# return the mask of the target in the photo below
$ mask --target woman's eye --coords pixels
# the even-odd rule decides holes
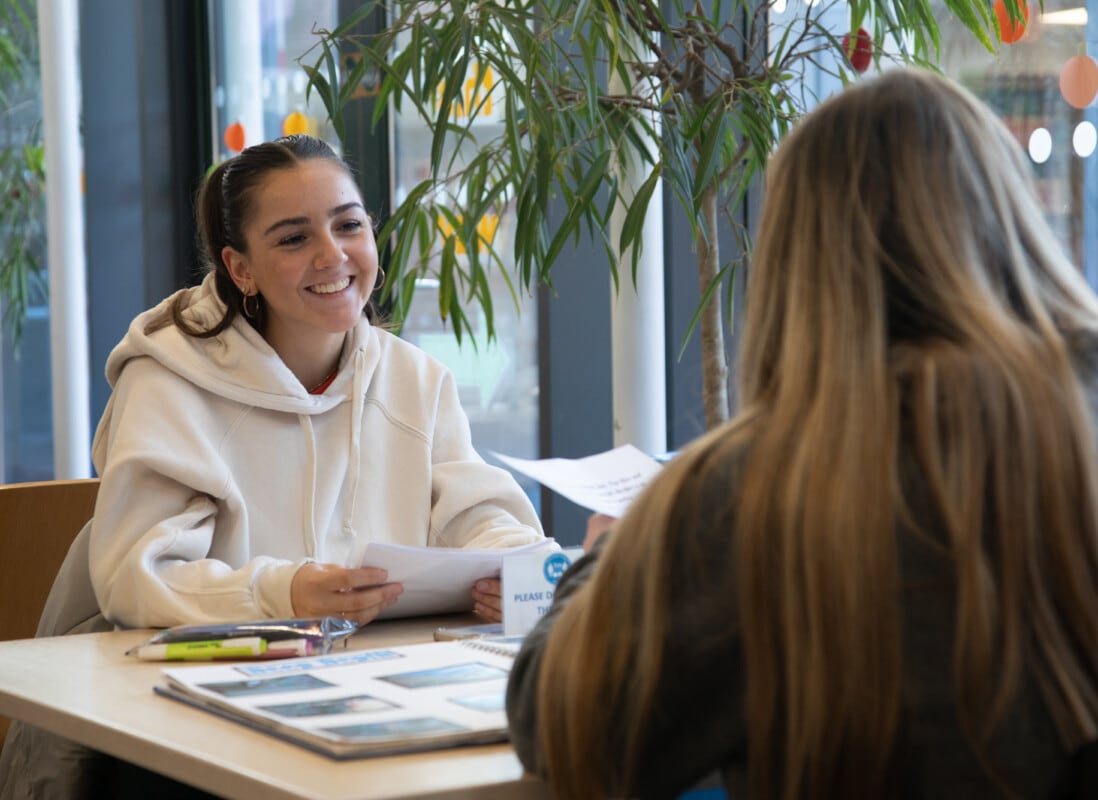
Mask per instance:
[[[356,232],[362,229],[363,225],[363,221],[356,219],[344,221],[341,225],[341,230],[348,232]]]
[[[277,242],[281,246],[291,246],[303,242],[305,238],[303,234],[292,234],[281,239]]]

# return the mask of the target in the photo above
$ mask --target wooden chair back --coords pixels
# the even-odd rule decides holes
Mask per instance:
[[[33,637],[53,581],[73,540],[93,514],[99,479],[74,479],[0,485],[0,641]],[[0,717],[0,745],[7,731],[8,720]]]

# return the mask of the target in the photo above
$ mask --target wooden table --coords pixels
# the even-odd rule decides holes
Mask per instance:
[[[546,785],[525,776],[510,745],[500,744],[338,762],[200,710],[154,695],[153,686],[159,683],[164,662],[142,662],[123,655],[128,648],[146,639],[152,632],[141,630],[0,642],[0,715],[22,720],[231,800],[315,800],[395,800],[437,798],[448,800],[501,800],[550,798]],[[374,622],[351,638],[349,647],[359,649],[429,641],[436,626],[473,624],[478,620],[468,615]]]

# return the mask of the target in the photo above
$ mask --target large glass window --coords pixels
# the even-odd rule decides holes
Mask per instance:
[[[466,341],[459,347],[450,326],[442,321],[439,308],[438,281],[431,277],[442,254],[439,246],[430,256],[425,276],[418,283],[403,335],[450,366],[456,377],[464,407],[470,419],[475,446],[487,457],[490,450],[529,459],[538,457],[538,400],[537,307],[530,297],[517,309],[503,272],[493,269],[489,278],[493,300],[495,338],[489,343],[483,314],[471,315],[479,321],[473,343]],[[431,139],[424,123],[412,114],[394,114],[394,148],[393,175],[395,203],[401,203],[410,191],[429,175]],[[513,271],[511,257],[516,215],[512,206],[503,206],[476,222],[478,229],[505,258],[503,269]],[[490,117],[491,104],[485,104],[486,114],[475,117],[474,126],[489,141],[500,135],[502,122]],[[522,477],[520,481],[537,507],[541,498],[533,481]],[[440,218],[437,224],[444,238],[450,226]],[[445,197],[449,189],[445,182],[436,188],[437,195]],[[460,157],[454,163],[457,170],[464,164]],[[476,74],[476,64],[469,67],[469,75]],[[490,76],[484,89],[490,91]]]
[[[337,146],[338,140],[327,124],[323,105],[315,93],[306,100],[307,76],[297,61],[317,41],[313,30],[334,28],[337,21],[337,0],[210,0],[213,101],[212,150],[220,161],[239,152],[245,147],[292,133],[311,133]]]
[[[40,282],[32,279],[28,285],[26,315],[21,324],[21,339],[17,344],[11,332],[11,306],[0,299],[0,315],[4,323],[0,333],[0,408],[4,431],[0,440],[0,482],[22,482],[53,478],[49,313],[46,285],[45,208],[40,182],[25,168],[24,147],[40,145],[41,108],[37,51],[37,34],[34,24],[35,3],[26,2],[19,5],[29,13],[31,24],[28,29],[10,7],[0,21],[0,37],[16,58],[4,58],[2,93],[4,102],[0,117],[0,154],[5,195],[0,216],[0,226],[4,226],[5,242],[23,241],[42,270]],[[8,248],[4,260],[12,258],[16,247]]]
[[[1095,23],[1089,20],[1098,6],[1093,0],[1045,0],[1043,12],[1036,3],[1030,3],[1028,24],[1016,31],[1008,30],[998,54],[991,54],[966,35],[962,26],[949,18],[943,6],[938,15],[943,34],[940,68],[976,93],[1001,115],[1032,160],[1041,203],[1048,219],[1070,257],[1084,271],[1092,285],[1098,284],[1098,255],[1095,251],[1095,194],[1098,189],[1094,99],[1098,89],[1098,66],[1086,51],[1095,38]],[[996,0],[1001,14],[1002,0]]]
[[[1037,190],[1045,214],[1069,256],[1087,276],[1092,285],[1098,285],[1098,252],[1096,248],[1098,165],[1095,96],[1098,91],[1098,64],[1086,52],[1098,39],[1098,0],[1046,0],[1043,9],[1031,1],[1025,25],[1011,25],[1002,0],[993,0],[992,9],[1004,23],[1004,39],[995,53],[984,48],[961,23],[951,17],[943,1],[936,4],[936,16],[942,36],[938,67],[980,97],[1002,117],[1032,161]],[[771,7],[775,36],[780,36],[786,26],[800,24],[807,14],[840,38],[850,28],[847,4],[824,4],[811,0],[775,0]],[[804,71],[803,82],[808,106],[842,88],[833,72],[835,63],[822,56]]]

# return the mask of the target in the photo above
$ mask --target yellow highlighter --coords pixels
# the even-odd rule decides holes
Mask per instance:
[[[229,639],[142,645],[134,653],[140,660],[169,660],[202,661],[219,659],[247,658],[262,655],[267,651],[267,641],[260,637],[242,637]]]

